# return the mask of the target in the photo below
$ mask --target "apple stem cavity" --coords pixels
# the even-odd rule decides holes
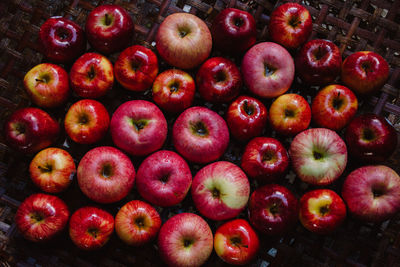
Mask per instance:
[[[131,67],[133,71],[137,71],[141,66],[141,62],[134,60],[131,62]]]
[[[132,124],[138,132],[143,129],[145,129],[143,128],[147,125],[147,121],[143,120],[136,120],[132,119],[131,122]]]
[[[295,114],[294,110],[290,109],[285,109],[285,117],[288,118],[292,118],[296,115]]]
[[[231,244],[234,246],[240,246],[240,245],[242,242],[241,238],[236,236],[234,238],[233,236],[230,240]]]
[[[20,123],[17,123],[15,127],[15,131],[17,132],[17,135],[20,135],[25,133],[26,132],[26,128],[24,124]]]
[[[267,152],[263,153],[262,157],[262,161],[265,163],[267,163],[273,160],[275,157],[274,153],[271,151],[265,151]]]
[[[180,37],[183,38],[189,34],[190,33],[190,29],[188,28],[189,27],[183,26],[178,28],[179,34]]]
[[[135,219],[135,223],[139,228],[143,228],[145,226],[144,222],[144,218],[143,217],[139,217]]]
[[[272,215],[276,216],[275,215],[279,213],[279,208],[277,204],[275,203],[274,203],[269,207],[269,211]]]
[[[186,239],[186,238],[183,240],[183,244],[185,248],[186,248],[190,247],[193,243],[194,242],[190,239]]]
[[[315,160],[319,160],[323,158],[323,154],[319,152],[314,150],[313,152],[313,156]]]
[[[37,212],[33,212],[35,213],[30,214],[30,218],[36,222],[40,222],[43,221],[44,217],[43,215]]]
[[[178,91],[180,86],[180,85],[178,81],[174,81],[169,87],[170,88],[170,92],[173,93]]]
[[[218,83],[218,82],[222,82],[226,80],[227,78],[226,74],[223,70],[219,70],[214,76],[215,81]]]
[[[212,191],[212,194],[213,198],[219,198],[220,196],[220,191],[216,188],[215,187]]]
[[[204,123],[200,121],[199,121],[194,124],[192,124],[191,128],[194,134],[198,135],[199,136],[203,137],[207,136],[208,132],[208,131]]]
[[[319,208],[321,209],[319,211],[322,216],[323,216],[329,212],[330,210],[328,205],[326,205]]]
[[[385,191],[384,193],[384,189],[380,188],[372,188],[372,193],[374,198],[378,198],[382,196],[383,194],[384,196]]]
[[[89,118],[87,114],[83,113],[78,117],[78,120],[79,124],[84,125],[88,123],[89,122]]]
[[[234,25],[239,28],[244,24],[244,20],[240,17],[238,18],[234,18],[233,23],[234,21]]]
[[[112,23],[112,18],[107,12],[104,17],[104,23],[106,26],[110,26]]]
[[[375,134],[372,129],[368,128],[367,128],[363,130],[362,134],[362,138],[367,141],[372,141],[376,138]]]
[[[92,237],[97,238],[98,233],[98,229],[93,228],[89,228],[87,231],[89,235],[94,236]]]
[[[251,115],[254,113],[254,107],[253,105],[249,105],[247,100],[245,100],[243,105],[243,109],[246,114],[250,116]]]
[[[87,73],[90,80],[93,80],[94,79],[96,75],[95,70],[93,65],[91,65],[88,73]]]
[[[294,28],[295,28],[301,24],[301,19],[300,21],[299,17],[295,16],[292,16],[289,21],[289,25],[290,25]]]
[[[38,166],[38,168],[41,172],[46,173],[50,173],[52,170],[53,169],[51,165],[50,164],[46,164],[46,165],[42,167],[43,166]]]
[[[264,75],[265,77],[269,77],[269,76],[273,75],[276,70],[276,68],[264,63],[264,66],[265,70]]]
[[[47,74],[42,74],[44,75],[40,75],[40,77],[35,79],[35,81],[44,83],[48,83],[50,80],[51,79],[49,75]]]
[[[109,178],[112,174],[112,166],[109,164],[105,164],[102,169],[101,171],[101,175],[105,178]]]
[[[334,98],[332,102],[332,106],[333,106],[335,110],[339,110],[342,107],[343,103],[343,99],[340,98],[340,92],[338,92],[338,95]]]

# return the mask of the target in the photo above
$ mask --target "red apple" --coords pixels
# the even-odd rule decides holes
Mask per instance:
[[[42,190],[48,193],[58,193],[64,191],[70,184],[76,171],[76,167],[73,159],[71,155],[66,151],[62,149],[51,147],[53,148],[48,148],[41,151],[33,158],[30,164],[29,169],[30,176],[33,182]]]
[[[143,91],[147,89],[151,86],[157,75],[158,71],[158,62],[157,57],[152,50],[140,45],[134,45],[127,48],[121,52],[115,64],[114,69],[115,73],[115,77],[120,84],[125,88],[132,91]]]
[[[135,170],[129,158],[124,153],[113,147],[102,146],[104,147],[97,147],[86,153],[79,163],[77,170],[77,177],[80,188],[85,195],[94,201],[101,203],[111,203],[116,202],[124,198],[130,191],[134,184],[135,174]]]
[[[15,221],[17,228],[26,239],[36,242],[47,241],[62,231],[68,222],[69,214],[68,208],[62,200],[56,196],[38,193],[40,194],[34,194],[25,199],[21,204],[18,209],[15,216]]]
[[[142,201],[138,200],[134,200],[125,204],[118,212],[115,218],[115,229],[117,234],[123,242],[129,245],[136,246],[140,246],[150,242],[155,238],[161,226],[161,220],[160,216],[156,210],[150,205]]]

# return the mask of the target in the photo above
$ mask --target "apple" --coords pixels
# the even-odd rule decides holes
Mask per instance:
[[[237,219],[228,222],[220,226],[216,231],[214,238],[214,248],[218,256],[224,261],[230,264],[239,265],[244,265],[250,263],[254,259],[258,252],[259,248],[259,239],[256,233],[246,220],[241,219]]]
[[[9,117],[4,126],[5,139],[10,146],[24,153],[35,153],[53,144],[58,137],[60,130],[59,124],[49,114],[42,110],[37,108],[27,107],[29,108],[22,108],[17,110]]]
[[[127,48],[121,52],[117,60],[114,65],[115,77],[120,84],[125,88],[132,91],[144,91],[150,87],[155,79],[158,73],[158,61],[157,57],[153,51],[143,46],[139,45],[134,45]]]
[[[303,81],[311,85],[322,85],[329,84],[335,81],[336,77],[340,75],[342,60],[341,54],[339,48],[332,42],[328,40],[314,39],[302,46],[295,59],[296,70]]]
[[[135,169],[129,158],[119,150],[113,147],[103,146],[92,149],[86,153],[79,163],[77,170],[77,176],[79,187],[84,194],[92,200],[101,203],[111,203],[119,201],[128,195],[134,184],[135,174]]]
[[[189,167],[185,160],[173,151],[162,150],[156,152],[145,159],[141,164],[138,170],[136,180],[136,188],[140,195],[147,201],[154,205],[165,207],[173,206],[179,203],[184,199],[190,188],[192,181],[192,175]]]
[[[26,239],[35,242],[40,242],[49,240],[62,231],[67,224],[69,216],[68,206],[59,198],[55,196],[46,194],[38,193],[39,194],[34,194],[26,198],[19,206],[15,216],[15,221],[17,228]]]
[[[299,205],[297,199],[290,190],[285,187],[275,184],[269,184],[258,188],[252,193],[249,201],[248,216],[250,223],[260,232],[267,235],[281,235],[287,232],[296,224],[298,217]]]
[[[258,99],[247,96],[242,95],[232,102],[229,107],[226,116],[226,121],[229,128],[230,132],[234,138],[240,141],[246,141],[252,139],[253,137],[260,136],[266,126],[268,118],[267,110],[264,104],[260,101]]]
[[[213,235],[209,226],[205,220],[196,214],[190,213],[180,213],[167,220],[161,227],[158,237],[158,245],[160,256],[168,266],[174,267],[193,266],[200,266],[204,264],[211,254],[213,249]]]
[[[287,170],[289,165],[289,159],[288,154],[281,142],[276,139],[267,137],[256,137],[249,142],[246,146],[241,161],[241,166],[248,176],[257,180],[262,183],[268,183],[277,181],[277,179],[283,177]]]
[[[51,17],[45,21],[40,28],[39,35],[39,40],[42,52],[46,58],[53,62],[60,63],[69,63],[85,52],[86,47],[86,37],[84,31],[79,25],[72,21],[62,17]]]
[[[295,3],[285,3],[276,8],[271,14],[268,28],[270,37],[273,41],[280,44],[289,49],[294,49],[298,47],[302,44],[308,39],[311,34],[312,30],[312,20],[311,16],[309,12],[306,8],[299,4]]]
[[[70,219],[69,226],[69,234],[71,239],[75,245],[79,248],[83,250],[93,250],[98,249],[104,246],[108,241],[114,229],[114,219],[112,215],[106,211],[99,208],[86,206],[79,209],[73,213]]]
[[[77,102],[72,105],[69,109],[65,117],[64,124],[65,130],[69,137],[75,142],[82,144],[91,144],[95,143],[99,141],[104,137],[107,132],[110,122],[110,118],[108,113],[105,107],[99,102],[95,100],[88,99],[84,99]]]
[[[367,95],[375,93],[381,89],[386,82],[389,76],[389,66],[385,59],[375,52],[369,51],[359,51],[348,56],[343,62],[341,70],[341,79],[345,85],[358,94],[363,95]]]
[[[113,142],[118,147],[131,155],[138,156],[142,156],[147,155],[161,148],[165,141],[167,136],[167,122],[161,110],[154,104],[148,101],[142,100],[131,100],[120,105],[114,113],[111,120],[110,128]]]
[[[346,203],[350,213],[354,215],[355,217],[368,222],[381,222],[392,217],[400,211],[400,177],[394,170],[386,166],[380,165],[375,165],[373,166],[364,166],[355,170],[348,175],[343,184],[342,191],[342,196]]]
[[[174,13],[165,18],[159,27],[156,36],[156,47],[161,57],[169,64],[175,67],[183,69],[191,69],[199,65],[209,57],[212,47],[212,36],[205,22],[193,14],[185,13]]]
[[[164,110],[168,112],[175,113],[179,113],[186,109],[192,105],[195,93],[195,83],[192,77],[188,73],[178,69],[170,69],[163,72],[157,76],[153,84],[152,93],[153,101]]]
[[[145,202],[138,200],[134,200],[125,204],[118,212],[115,218],[115,229],[117,234],[122,241],[129,245],[136,246],[140,246],[150,242],[155,238],[161,226],[161,220],[160,216],[156,210],[150,205]]]
[[[338,194],[331,190],[327,189],[318,189],[307,192],[300,198],[300,206],[299,219],[303,226],[310,231],[319,234],[328,234],[332,232],[340,226],[346,217],[346,206]]]
[[[250,91],[251,92],[256,95],[263,98],[271,98],[276,97],[286,92],[290,87],[294,78],[295,68],[293,59],[287,50],[278,44],[270,42],[263,42],[255,45],[246,52],[242,61],[241,70],[245,84]]]
[[[345,143],[336,132],[325,128],[314,128],[303,131],[296,136],[290,145],[289,153],[292,163],[293,168],[299,178],[304,182],[315,185],[326,185],[330,184],[340,177],[346,167],[347,161],[347,149]]]
[[[68,98],[69,94],[69,80],[68,73],[61,67],[53,64],[47,63],[44,63],[37,65],[27,72],[24,78],[24,87],[26,91],[32,100],[33,103],[41,107],[46,108],[50,108],[57,107],[65,103]]]
[[[172,138],[175,149],[186,159],[192,162],[199,163],[206,163],[214,161],[221,157],[225,151],[229,143],[229,131],[224,119],[215,112],[207,108],[198,106],[187,109],[179,115],[173,126]]]
[[[83,98],[98,98],[105,95],[108,91],[112,89],[114,81],[114,76],[112,63],[105,57],[99,54],[95,53],[87,53],[84,54],[76,60],[71,68],[70,73],[70,80],[71,86],[74,92],[79,96]]]
[[[192,181],[191,195],[196,208],[203,216],[213,220],[226,220],[236,217],[245,207],[249,198],[250,190],[250,185],[246,174],[237,166],[231,162],[223,161],[218,161],[208,165],[199,170]]]
[[[29,166],[29,170],[30,176],[35,185],[39,187],[42,190],[48,193],[58,193],[64,191],[70,185],[72,181],[76,171],[76,167],[73,159],[71,155],[66,151],[62,149],[58,148],[51,147],[43,150],[36,154],[32,160]]]
[[[128,46],[134,34],[134,24],[129,14],[125,9],[118,5],[101,5],[92,10],[87,17],[85,28],[87,37],[90,44],[94,49],[102,53],[107,54],[113,53],[121,50]]]
[[[382,116],[370,113],[364,114],[355,117],[349,124],[345,133],[345,139],[348,146],[349,153],[351,157],[363,163],[371,163],[375,164],[384,161],[390,157],[396,149],[397,145],[397,134],[395,128]]]
[[[227,8],[218,13],[218,14],[214,19],[212,23],[211,30],[213,42],[218,49],[223,52],[233,54],[239,54],[244,52],[253,45],[255,44],[257,35],[256,24],[253,16],[249,12],[233,8]]]
[[[326,128],[333,130],[338,131],[345,127],[352,119],[356,113],[358,108],[358,102],[357,98],[351,90],[344,86],[336,84],[332,84],[321,89],[314,98],[311,105],[312,117],[315,123],[320,126]]]
[[[291,136],[295,135],[300,132],[308,128],[311,121],[311,109],[308,103],[301,95],[295,94],[285,94],[280,96],[274,101],[270,107],[269,114],[269,122],[273,129],[277,132],[284,135]]]

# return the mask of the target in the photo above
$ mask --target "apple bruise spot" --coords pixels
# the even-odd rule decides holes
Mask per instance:
[[[199,136],[204,137],[208,135],[208,131],[205,125],[202,121],[199,121],[191,125],[191,128],[193,133]]]
[[[376,136],[373,130],[369,128],[365,128],[362,132],[362,139],[366,141],[371,141],[375,140]]]
[[[43,166],[38,166],[38,169],[43,173],[48,173],[52,172],[52,165],[51,165],[47,163],[48,164],[46,164]]]
[[[36,222],[40,222],[44,220],[44,216],[42,214],[38,212],[33,212],[35,213],[31,213],[30,216],[31,219]]]
[[[274,74],[276,70],[276,68],[266,63],[264,63],[264,70],[265,68],[264,76],[267,77],[268,77]]]
[[[250,116],[254,114],[254,107],[253,105],[249,105],[247,100],[245,100],[243,104],[242,108],[245,113]]]
[[[99,232],[98,229],[94,228],[89,228],[87,231],[89,235],[90,235],[96,239],[98,235]]]

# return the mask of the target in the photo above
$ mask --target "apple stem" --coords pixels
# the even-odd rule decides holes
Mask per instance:
[[[244,102],[243,109],[246,113],[248,115],[252,115],[254,113],[254,109],[250,106],[249,107],[248,102],[246,99]]]
[[[110,25],[112,21],[108,14],[106,12],[105,17],[105,25],[109,26]]]
[[[51,172],[52,170],[52,166],[48,164],[46,164],[46,165],[42,167],[43,166],[38,166],[38,170],[39,169],[43,172]]]

